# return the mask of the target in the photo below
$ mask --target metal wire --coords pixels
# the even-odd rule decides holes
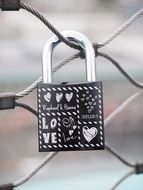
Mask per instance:
[[[42,77],[41,77],[32,84],[24,90],[21,92],[16,94],[16,99],[19,99],[29,94],[35,89],[36,89],[38,83],[42,81]],[[79,56],[79,54],[75,54],[66,59],[60,62],[59,63],[59,64],[54,67],[56,68],[53,68],[53,73],[57,72],[57,71],[68,63],[74,59],[78,58]]]
[[[41,162],[38,166],[35,167],[37,168],[35,168],[30,172],[27,174],[21,179],[13,183],[14,188],[15,187],[19,187],[18,186],[22,185],[28,181],[39,171],[53,158],[54,158],[57,153],[58,152],[52,152],[54,153],[49,153]]]
[[[124,181],[132,175],[135,174],[135,169],[132,169],[129,171],[118,180],[115,184],[110,190],[114,190]]]
[[[143,89],[143,83],[140,82],[133,78],[133,76],[123,69],[119,63],[114,59],[106,53],[101,52],[97,52],[97,56],[98,55],[105,58],[106,59],[108,59],[121,73],[122,74],[127,78],[129,82],[133,84],[135,86],[139,88]]]
[[[40,12],[33,8],[28,5],[24,4],[25,3],[20,2],[20,6],[23,10],[24,9],[29,12],[35,16],[45,25],[57,36],[60,40],[70,47],[81,51],[82,50],[80,46],[75,43],[70,41],[61,34],[49,21],[46,21],[48,20],[44,18],[44,17]]]
[[[143,95],[143,91],[136,93],[135,94],[131,96],[126,100],[115,110],[106,118],[104,122],[104,126],[107,127],[116,117],[128,107],[136,100]],[[135,163],[133,164],[128,161],[125,159],[114,150],[111,146],[106,143],[106,149],[118,159],[124,164],[130,167],[135,167],[136,165]]]
[[[23,103],[17,102],[15,102],[15,106],[20,107],[30,112],[37,117],[38,115],[37,111],[35,110],[31,107],[30,106]]]
[[[98,44],[100,48],[101,47],[105,46],[107,45],[111,42],[116,38],[130,26],[139,18],[143,15],[143,8],[138,11],[124,23],[118,28],[108,37],[104,40],[102,41]]]
[[[134,168],[136,165],[131,163],[124,158],[120,155],[114,150],[112,150],[114,149],[110,147],[112,146],[109,146],[106,142],[106,146],[105,144],[107,150],[113,155],[120,161],[127,166],[132,167]]]
[[[136,100],[143,95],[143,91],[136,93],[128,98],[125,102],[124,102],[115,110],[105,119],[105,121],[104,125],[106,126],[110,124],[113,120],[114,119],[122,112],[129,106],[130,106],[132,102]]]

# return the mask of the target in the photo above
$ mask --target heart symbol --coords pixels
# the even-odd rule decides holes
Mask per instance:
[[[68,102],[70,102],[73,96],[73,92],[69,93],[68,92],[65,96]]]
[[[58,103],[60,102],[63,96],[63,93],[56,93],[56,99]]]
[[[86,126],[84,126],[83,129],[83,134],[85,139],[89,142],[92,140],[94,139],[92,138],[95,138],[98,132],[98,131],[95,127],[89,128]]]
[[[69,128],[68,132],[70,136],[73,135],[74,132],[77,127],[74,122],[74,120],[71,116],[68,120],[68,118],[65,118],[61,121],[63,121],[63,124],[68,130]]]
[[[44,94],[44,99],[48,102],[50,102],[51,98],[51,94],[48,92],[45,96]]]
[[[69,135],[71,136],[73,134],[74,130],[69,130]]]
[[[77,127],[75,124],[73,127],[74,131]]]

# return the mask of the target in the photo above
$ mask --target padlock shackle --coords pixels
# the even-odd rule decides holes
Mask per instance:
[[[92,82],[92,81],[96,81],[96,67],[95,56],[95,52],[92,44],[88,38],[82,34],[78,32],[72,31],[66,31],[62,32],[62,35],[72,41],[80,45],[82,45],[81,46],[85,52],[86,62],[86,69],[87,81]],[[44,48],[43,55],[43,83],[51,83],[52,81],[52,53],[55,46],[61,42],[60,39],[57,38],[57,36],[53,36],[46,44]]]

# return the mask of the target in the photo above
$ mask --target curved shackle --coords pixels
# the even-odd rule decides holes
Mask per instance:
[[[96,67],[95,56],[95,52],[92,44],[88,38],[82,34],[78,32],[72,31],[65,31],[61,33],[63,34],[62,35],[75,43],[79,44],[84,51],[86,59],[86,69],[87,81],[90,82],[96,81]],[[43,55],[43,83],[51,83],[52,81],[52,53],[55,46],[61,42],[59,38],[56,37],[58,36],[53,36],[46,44],[44,48]]]

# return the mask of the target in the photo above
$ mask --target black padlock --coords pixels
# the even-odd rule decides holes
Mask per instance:
[[[71,31],[66,31],[61,33],[70,40],[80,45],[85,53],[86,61],[87,78],[87,82],[80,83],[60,84],[52,84],[52,53],[55,46],[60,43],[60,40],[55,36],[50,39],[47,43],[44,49],[43,56],[43,82],[38,84],[38,115],[39,137],[39,152],[59,151],[90,150],[97,150],[104,149],[104,128],[103,111],[102,88],[102,82],[96,80],[96,74],[95,53],[92,44],[87,37],[77,32]]]

